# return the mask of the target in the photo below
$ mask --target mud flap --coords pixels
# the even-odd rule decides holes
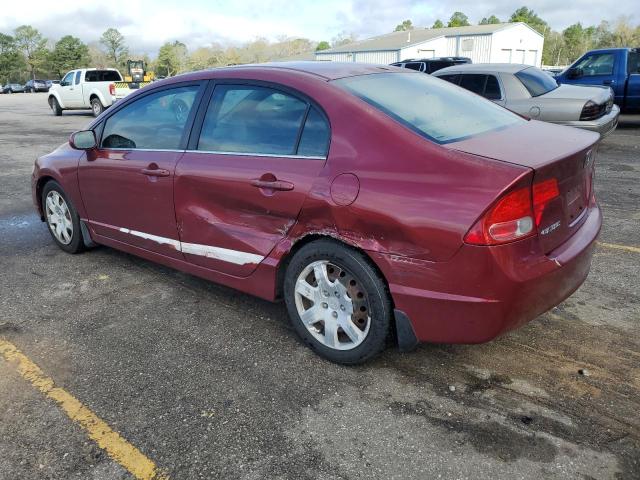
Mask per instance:
[[[399,351],[406,352],[413,350],[419,343],[409,319],[405,313],[398,309],[394,309],[396,333]]]

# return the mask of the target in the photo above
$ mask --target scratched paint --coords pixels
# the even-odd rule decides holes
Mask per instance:
[[[54,380],[45,375],[41,369],[11,343],[0,338],[0,353],[9,364],[13,365],[20,375],[28,381],[46,397],[55,402],[66,414],[70,419],[78,424],[87,432],[88,436],[114,460],[127,470],[136,478],[142,480],[169,480],[168,475],[159,470],[152,461],[110,427],[87,407],[65,390],[55,385]]]
[[[184,253],[212,258],[239,265],[252,264],[258,264],[265,258],[260,255],[245,252],[205,245],[179,242],[181,241],[124,228],[118,228],[121,232],[156,242],[156,243],[168,245]]]

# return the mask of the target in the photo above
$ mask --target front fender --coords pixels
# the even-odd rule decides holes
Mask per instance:
[[[61,97],[61,96],[57,90],[52,90],[54,91],[50,91],[49,94],[48,98],[55,98],[62,109],[65,109],[66,107]]]
[[[73,204],[81,218],[87,217],[80,193],[78,177],[78,164],[80,159],[86,152],[73,150],[67,142],[49,154],[39,157],[36,161],[31,181],[33,201],[40,217],[43,218],[40,199],[41,189],[48,179],[52,179],[59,183],[67,196]]]

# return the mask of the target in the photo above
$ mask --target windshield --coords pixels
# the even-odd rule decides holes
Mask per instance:
[[[501,129],[525,120],[503,108],[479,96],[437,78],[422,74],[402,73],[384,73],[351,77],[335,80],[334,83],[365,101],[391,117],[425,137],[438,143],[447,143],[484,133]]]
[[[544,72],[534,67],[529,67],[514,74],[516,76],[530,93],[532,97],[536,97],[542,95],[551,91],[558,87],[557,81],[552,77]]]

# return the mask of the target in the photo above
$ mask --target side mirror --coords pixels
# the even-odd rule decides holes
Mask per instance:
[[[69,138],[69,142],[70,146],[74,149],[81,150],[90,150],[96,147],[97,145],[95,134],[92,130],[86,130],[84,131],[78,131],[71,134]]]
[[[583,70],[580,68],[575,67],[569,69],[567,74],[568,78],[572,79],[576,79],[583,76]]]

